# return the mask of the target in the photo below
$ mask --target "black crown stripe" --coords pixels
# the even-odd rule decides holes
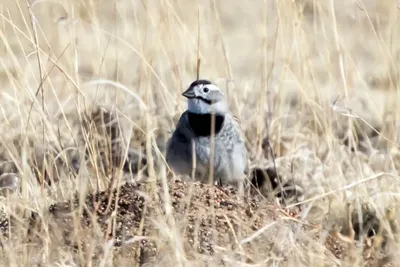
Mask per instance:
[[[213,84],[208,80],[203,79],[201,80],[197,80],[191,83],[190,87],[194,87],[198,85],[202,85]]]

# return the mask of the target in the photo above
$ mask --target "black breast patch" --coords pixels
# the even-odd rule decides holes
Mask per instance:
[[[188,112],[188,117],[189,125],[193,131],[196,136],[201,137],[210,136],[211,134],[211,127],[212,115],[210,114],[200,114]],[[224,115],[215,114],[215,134],[217,134],[221,131],[224,121]]]

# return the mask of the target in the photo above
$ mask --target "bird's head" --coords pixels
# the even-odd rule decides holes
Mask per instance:
[[[182,95],[188,98],[188,111],[193,113],[202,114],[207,114],[212,113],[224,115],[228,111],[228,107],[223,93],[217,85],[213,84],[207,80],[197,80],[193,82],[189,87]]]

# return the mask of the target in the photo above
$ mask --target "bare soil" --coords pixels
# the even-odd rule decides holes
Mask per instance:
[[[99,263],[102,254],[106,253],[104,244],[108,244],[112,250],[114,264],[120,259],[125,265],[133,263],[139,265],[160,263],[168,250],[183,249],[185,257],[193,260],[202,257],[209,262],[225,265],[234,259],[252,264],[267,262],[279,249],[275,240],[279,236],[274,225],[279,223],[280,229],[284,223],[292,231],[299,230],[313,234],[316,240],[320,235],[319,226],[298,219],[298,212],[285,209],[267,201],[261,196],[254,196],[244,199],[231,188],[224,188],[198,183],[175,181],[169,183],[167,195],[160,184],[156,185],[149,183],[125,184],[110,193],[106,191],[86,196],[81,206],[78,196],[71,202],[62,202],[51,205],[47,216],[32,215],[29,242],[40,243],[40,238],[46,230],[43,225],[49,224],[48,232],[53,242],[68,250],[74,250],[76,257],[92,257],[91,261]],[[342,259],[346,256],[346,247],[329,235],[325,242],[327,254]],[[176,248],[169,236],[170,229],[180,229],[178,236],[184,239],[184,248]],[[13,221],[11,229],[20,229],[17,223]],[[2,232],[8,232],[8,227],[3,224]],[[165,201],[165,196],[170,197],[170,201]],[[95,239],[98,243],[92,244]],[[168,202],[173,205],[168,207]]]

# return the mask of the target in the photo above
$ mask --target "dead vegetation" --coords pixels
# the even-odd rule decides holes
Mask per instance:
[[[126,184],[111,192],[103,192],[96,194],[90,194],[82,200],[76,198],[70,202],[64,202],[51,205],[43,217],[35,213],[23,221],[30,221],[30,233],[27,238],[38,246],[42,245],[44,235],[49,235],[52,244],[56,244],[63,252],[70,251],[78,261],[81,252],[83,257],[97,265],[102,261],[107,260],[116,264],[127,257],[131,263],[156,265],[161,264],[169,257],[168,261],[175,261],[174,257],[165,256],[175,250],[181,250],[181,258],[193,263],[201,258],[207,262],[217,264],[230,264],[234,261],[252,264],[262,263],[267,264],[274,261],[267,256],[279,252],[281,244],[274,244],[272,234],[277,235],[283,224],[287,231],[296,231],[296,227],[300,226],[300,231],[319,227],[297,217],[298,213],[289,211],[268,202],[259,195],[244,199],[231,188],[221,188],[204,184],[174,181],[164,190],[161,184],[156,185],[146,183]],[[14,236],[25,227],[24,223],[11,219],[10,227],[4,232],[5,236]],[[162,230],[166,227],[173,227],[179,237],[181,244],[175,244],[168,234]],[[106,246],[112,249],[111,259],[106,259]],[[150,193],[154,189],[158,191],[155,195]],[[165,193],[170,198],[166,204]],[[318,253],[329,253],[329,251],[321,251]],[[43,225],[47,225],[47,233]]]
[[[397,0],[327,1],[304,0],[230,1],[97,1],[75,0],[69,1],[5,0],[0,5],[0,162],[1,266],[235,266],[383,266],[396,265],[399,256],[397,231],[400,154],[398,146],[400,113],[398,97],[399,61],[399,8]],[[180,94],[196,75],[196,62],[201,61],[200,76],[214,81],[224,89],[232,110],[239,118],[247,140],[249,189],[245,197],[230,189],[195,183],[173,175],[164,161],[165,145],[185,104]]]

